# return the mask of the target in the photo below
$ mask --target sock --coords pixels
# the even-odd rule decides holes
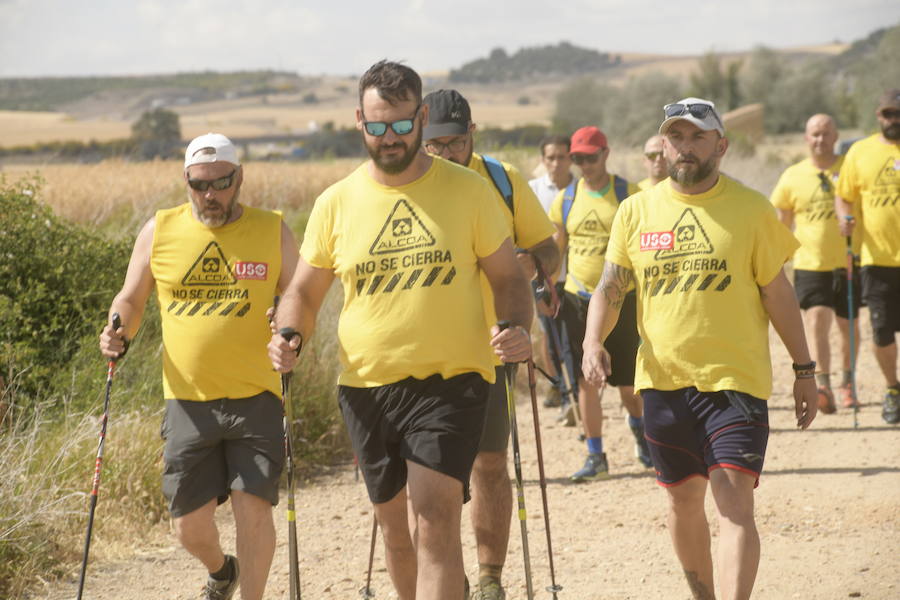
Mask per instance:
[[[602,437],[590,437],[586,439],[587,448],[589,453],[599,455],[603,453],[603,448]]]
[[[643,417],[636,417],[629,415],[628,418],[628,423],[629,427],[633,430],[640,428],[643,428]]]
[[[842,385],[850,385],[851,383],[852,375],[852,371],[848,370],[843,370],[843,380]]]
[[[830,389],[830,373],[816,373],[815,377],[818,387],[824,387]]]
[[[479,584],[485,583],[487,580],[499,583],[502,575],[503,565],[495,565],[479,563]]]
[[[232,561],[226,556],[224,564],[219,570],[213,573],[210,573],[210,577],[217,580],[222,581],[226,581],[232,579],[234,573],[234,569]]]
[[[893,390],[899,393],[900,393],[900,383],[889,386],[888,385],[888,390]]]

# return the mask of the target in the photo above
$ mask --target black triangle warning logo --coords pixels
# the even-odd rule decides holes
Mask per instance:
[[[889,157],[881,169],[880,169],[876,178],[875,185],[879,187],[884,186],[893,186],[900,185],[900,159]]]
[[[714,252],[714,248],[702,226],[691,209],[687,207],[673,227],[674,244],[672,249],[658,250],[655,255],[655,259],[659,260],[699,254],[710,254]]]
[[[435,240],[433,236],[418,217],[406,199],[401,198],[395,205],[370,249],[370,254],[374,255],[398,252],[435,245]]]
[[[581,236],[594,237],[602,233],[609,233],[608,229],[598,215],[595,210],[592,209],[582,220],[577,226],[572,235],[575,236]]]
[[[206,246],[182,280],[182,285],[189,286],[214,286],[233,285],[237,283],[217,242],[213,241]]]

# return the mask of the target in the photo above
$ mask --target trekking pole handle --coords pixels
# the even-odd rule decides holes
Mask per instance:
[[[302,335],[294,329],[290,327],[284,327],[279,329],[279,333],[285,341],[290,342],[295,337],[300,337],[300,343],[295,350],[295,354],[298,355],[300,354],[303,344],[303,339]]]
[[[111,325],[114,335],[122,326],[122,321],[119,312],[114,312],[111,316]],[[110,362],[114,363],[118,360],[124,357],[128,350],[129,346],[129,342],[127,338],[123,336],[124,349],[116,358],[110,359]]]

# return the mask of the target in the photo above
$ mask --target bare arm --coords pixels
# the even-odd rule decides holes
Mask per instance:
[[[295,351],[303,341],[308,340],[313,332],[317,315],[334,278],[334,270],[317,268],[308,264],[302,257],[298,257],[297,265],[292,278],[286,287],[275,316],[275,329],[290,328],[301,334],[299,338],[295,337],[288,343],[276,331],[268,345],[268,353],[275,369],[281,372],[288,372],[296,366],[297,359]]]
[[[533,315],[533,306],[531,288],[516,259],[511,241],[507,238],[495,252],[488,256],[478,259],[479,266],[485,274],[491,286],[494,299],[495,311],[499,320],[508,320],[513,327],[498,333],[495,326],[492,330],[493,337],[491,342],[496,352],[504,362],[520,362],[527,359],[531,353],[531,345],[528,333]]]
[[[778,216],[778,218],[788,229],[793,230],[794,226],[794,212],[790,210],[776,208],[776,212]]]
[[[588,311],[583,348],[584,352],[582,370],[587,380],[594,385],[600,386],[611,372],[610,358],[603,344],[617,322],[627,291],[634,280],[634,271],[606,260],[600,282],[591,298]]]
[[[759,287],[762,303],[776,331],[789,353],[794,363],[805,364],[811,361],[798,303],[794,291],[782,269],[774,280],[765,286]],[[795,379],[793,391],[795,402],[795,411],[798,427],[805,429],[812,423],[817,411],[817,393],[815,379]]]
[[[288,285],[292,278],[296,269],[299,257],[299,249],[295,238],[291,230],[283,220],[281,223],[281,272],[277,286],[278,291],[283,291],[287,289]]]
[[[855,225],[855,219],[853,216],[852,203],[848,202],[839,196],[835,195],[834,206],[836,215],[838,219],[838,224],[842,235],[846,237],[852,235]]]
[[[527,249],[528,253],[516,254],[527,278],[532,280],[536,275],[536,269],[534,265],[534,260],[539,260],[545,273],[552,273],[558,270],[560,262],[560,253],[553,236],[550,236]]]
[[[150,260],[156,219],[150,219],[139,232],[135,242],[122,288],[112,301],[109,311],[109,321],[100,334],[100,352],[108,358],[116,358],[124,352],[126,339],[133,339],[139,329],[147,301],[155,283],[150,266]],[[114,332],[110,324],[112,313],[119,313],[123,326]]]
[[[562,259],[566,254],[568,238],[567,237],[567,233],[564,227],[554,223],[556,230],[553,236],[553,238],[557,246],[560,259],[556,269],[552,270],[547,269],[548,274],[550,274],[555,282],[558,277],[562,263]]]

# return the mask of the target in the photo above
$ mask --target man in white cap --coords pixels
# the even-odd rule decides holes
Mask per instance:
[[[713,491],[719,526],[718,582],[721,598],[749,599],[759,564],[760,542],[753,514],[753,492],[762,469],[768,435],[767,399],[772,386],[767,324],[771,321],[793,360],[795,412],[799,429],[808,428],[816,414],[815,363],[810,360],[798,303],[782,268],[799,244],[762,195],[719,173],[719,164],[728,147],[721,119],[710,101],[690,97],[664,107],[665,118],[660,127],[670,179],[634,195],[620,206],[612,226],[602,278],[590,302],[583,363],[584,376],[595,385],[603,383],[611,372],[609,355],[603,345],[616,322],[629,288],[637,289],[638,325],[642,342],[638,351],[634,386],[644,401],[644,427],[659,485],[665,487],[669,501],[668,529],[694,598],[715,599],[710,533],[703,503],[708,486]]]
[[[121,316],[121,328],[104,327],[100,337],[100,350],[105,357],[121,357],[138,331],[148,297],[155,287],[162,321],[163,348],[163,392],[167,404],[161,432],[165,440],[162,490],[168,501],[179,542],[209,570],[204,599],[229,600],[240,584],[243,600],[262,599],[276,544],[272,508],[278,502],[278,484],[284,458],[280,380],[267,358],[266,346],[270,333],[265,311],[292,278],[298,258],[298,244],[278,213],[241,205],[238,201],[244,174],[234,144],[222,134],[209,133],[193,140],[185,151],[184,174],[189,201],[175,208],[161,210],[145,224],[137,236],[122,289],[113,300],[109,313]],[[216,507],[231,497],[236,529],[236,557],[223,552],[214,518]]]

